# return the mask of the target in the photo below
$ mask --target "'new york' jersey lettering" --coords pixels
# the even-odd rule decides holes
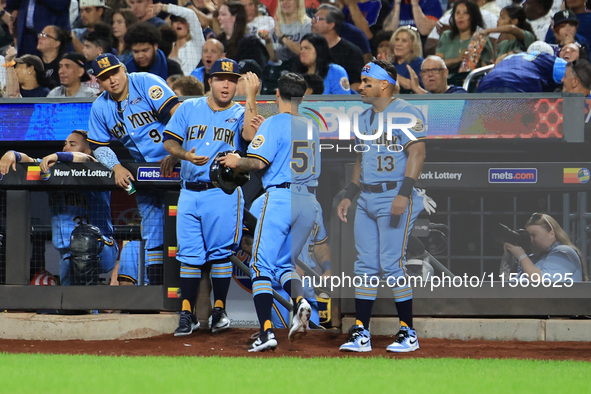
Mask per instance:
[[[244,121],[244,106],[234,103],[223,111],[213,111],[209,105],[206,97],[185,100],[175,113],[166,127],[163,138],[176,140],[185,150],[190,151],[194,147],[197,155],[210,157],[205,165],[199,166],[183,160],[181,166],[181,179],[190,182],[210,182],[209,169],[217,153],[230,150],[236,150],[243,151],[241,135]]]
[[[172,107],[178,103],[178,99],[174,93],[160,77],[147,73],[127,73],[129,82],[129,94],[125,101],[118,103],[112,99],[109,93],[103,92],[92,105],[89,126],[88,138],[93,148],[100,146],[107,146],[113,136],[121,141],[137,162],[157,162],[168,155],[162,144],[162,135],[165,128],[165,121]]]

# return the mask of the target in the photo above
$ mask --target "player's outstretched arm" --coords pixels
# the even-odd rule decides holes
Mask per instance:
[[[255,158],[249,158],[251,157],[244,158],[239,155],[235,153],[231,153],[219,158],[218,161],[225,166],[230,168],[234,170],[249,171],[254,170],[261,170],[265,168],[266,164],[262,160]]]
[[[50,168],[54,166],[58,161],[63,162],[85,162],[92,161],[96,162],[97,160],[91,156],[87,154],[80,152],[57,152],[46,156],[42,158],[40,165],[40,169],[44,172],[48,172]]]
[[[16,163],[21,162],[34,162],[34,160],[24,153],[10,150],[5,153],[0,160],[0,174],[5,175],[9,172],[12,167],[12,171],[16,171]]]
[[[193,147],[190,151],[186,151],[177,141],[170,139],[164,141],[164,146],[167,151],[173,156],[179,159],[188,161],[194,164],[199,166],[204,165],[209,161],[209,156],[200,156],[195,154],[197,148]]]
[[[244,124],[242,134],[243,139],[248,142],[252,141],[256,135],[257,129],[252,123],[253,119],[258,116],[256,101],[256,96],[259,92],[260,88],[260,81],[256,74],[252,72],[247,72],[245,76],[246,92],[245,114],[244,119]]]

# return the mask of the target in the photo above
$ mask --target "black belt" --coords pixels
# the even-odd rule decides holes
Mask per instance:
[[[385,182],[378,184],[374,185],[364,184],[362,183],[360,186],[361,190],[365,192],[375,193],[379,193],[391,190],[396,188],[397,186],[397,182]]]
[[[207,182],[185,182],[185,188],[192,191],[198,191],[196,192],[204,191],[210,189],[216,188],[216,187],[213,183]]]
[[[267,190],[274,187],[277,188],[284,188],[289,189],[291,185],[291,183],[289,182],[285,182],[277,185],[272,185],[268,187],[267,187],[266,191]]]

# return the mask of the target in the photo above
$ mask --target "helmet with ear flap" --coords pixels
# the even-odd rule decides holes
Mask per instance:
[[[236,172],[230,168],[223,165],[217,159],[225,156],[230,153],[235,153],[242,156],[241,152],[234,150],[229,150],[231,151],[219,152],[214,159],[210,167],[210,180],[215,186],[220,188],[227,194],[232,194],[238,186],[243,186],[250,178],[250,174],[247,172]]]

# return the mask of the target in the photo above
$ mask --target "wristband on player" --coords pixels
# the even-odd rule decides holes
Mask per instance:
[[[56,152],[57,157],[59,162],[71,162],[74,160],[74,156],[72,152]]]
[[[399,190],[398,195],[405,197],[409,197],[415,184],[416,180],[410,177],[405,177]]]
[[[329,260],[327,260],[321,263],[321,268],[322,266],[323,272],[325,272],[331,270],[331,261]]]
[[[523,259],[527,258],[528,257],[527,254],[525,254],[521,255],[518,259],[518,262],[521,263]]]
[[[345,190],[344,198],[350,199],[351,201],[359,194],[360,190],[361,190],[359,185],[358,185],[353,182],[351,182],[347,187]]]
[[[12,151],[15,156],[16,162],[19,163],[22,159],[22,157],[20,153],[16,151]]]

